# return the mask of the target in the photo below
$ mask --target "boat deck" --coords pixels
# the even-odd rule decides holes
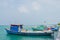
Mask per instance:
[[[22,31],[20,32],[29,33],[43,33],[47,32],[48,33],[52,33],[54,31],[49,30],[51,31],[47,30],[49,31]]]

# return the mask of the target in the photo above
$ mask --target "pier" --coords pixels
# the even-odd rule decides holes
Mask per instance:
[[[59,30],[54,38],[54,40],[60,40],[60,27]]]

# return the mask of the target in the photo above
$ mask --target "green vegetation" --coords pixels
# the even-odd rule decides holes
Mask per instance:
[[[60,26],[60,23],[57,24]]]

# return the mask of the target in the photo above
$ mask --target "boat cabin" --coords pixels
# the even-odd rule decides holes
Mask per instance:
[[[12,24],[10,28],[11,31],[15,31],[18,32],[19,28],[22,29],[23,28],[22,25],[17,25],[13,24],[15,25]]]

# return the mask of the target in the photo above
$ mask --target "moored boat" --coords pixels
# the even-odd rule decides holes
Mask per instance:
[[[52,36],[52,35],[54,32],[50,30],[42,31],[34,31],[22,30],[21,27],[22,29],[22,25],[11,25],[10,29],[5,29],[8,34],[14,34],[26,36]],[[20,32],[19,30],[20,29]]]

